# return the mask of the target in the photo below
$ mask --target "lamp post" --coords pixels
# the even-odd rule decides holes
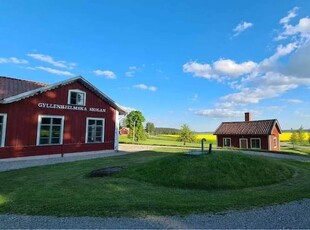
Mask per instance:
[[[133,124],[134,122],[133,127],[133,143],[135,140],[135,129],[136,119],[133,119]]]

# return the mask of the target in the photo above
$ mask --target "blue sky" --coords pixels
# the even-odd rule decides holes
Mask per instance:
[[[255,1],[155,0],[68,1],[2,0],[0,6],[0,75],[48,83],[53,83],[81,75],[118,103],[130,109],[140,110],[148,121],[152,122],[158,127],[171,127],[178,128],[186,122],[194,131],[214,131],[221,122],[242,120],[246,111],[253,113],[254,119],[278,119],[283,129],[298,128],[302,125],[306,128],[310,128],[310,17],[310,1],[265,0]]]

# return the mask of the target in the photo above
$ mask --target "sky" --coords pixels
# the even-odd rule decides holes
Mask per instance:
[[[188,124],[191,129],[198,132],[214,131],[224,121],[244,121],[244,112],[251,112],[254,120],[269,119],[278,119],[282,129],[310,128],[310,0],[261,0],[257,1],[205,0],[47,0],[1,0],[0,7],[0,75],[47,83],[55,83],[77,76],[82,76],[127,110],[140,110],[148,122],[153,122],[156,127],[180,128],[181,124]]]

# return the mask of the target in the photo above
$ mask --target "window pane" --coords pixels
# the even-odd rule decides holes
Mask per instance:
[[[84,93],[78,93],[77,96],[77,104],[80,105],[84,105]]]
[[[52,144],[59,144],[60,142],[60,138],[59,137],[57,138],[52,138],[51,142],[52,140]]]
[[[51,126],[42,125],[41,128],[40,133],[40,137],[49,137],[50,127]]]
[[[51,118],[44,118],[46,117],[42,118],[41,123],[42,124],[51,124]]]
[[[62,119],[60,118],[53,118],[53,124],[57,124],[61,125],[61,123]]]
[[[40,138],[39,144],[49,144],[49,138]]]
[[[102,137],[96,137],[96,142],[101,142],[102,141]]]
[[[97,121],[93,120],[88,120],[88,125],[95,125],[95,122]]]
[[[101,126],[97,127],[99,126],[96,127],[96,132],[102,132],[103,127]]]
[[[99,125],[102,126],[103,125],[103,121],[101,120],[97,120],[97,123],[96,123],[99,127]]]
[[[0,124],[4,123],[3,122],[3,116],[0,116]]]
[[[61,127],[59,126],[55,126],[53,127],[52,128],[52,135],[53,139],[55,137],[60,137],[60,135]]]
[[[92,135],[88,135],[88,139],[87,142],[94,142],[94,138],[92,137],[90,136]]]
[[[71,92],[70,95],[70,104],[77,104],[77,93],[75,92]]]

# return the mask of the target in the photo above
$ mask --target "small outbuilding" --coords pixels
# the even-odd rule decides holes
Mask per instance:
[[[129,135],[129,128],[125,127],[122,127],[120,130],[120,135]]]
[[[251,120],[251,113],[245,113],[245,121],[239,122],[223,122],[216,130],[214,134],[217,136],[217,147],[230,148],[255,149],[258,149],[272,151],[280,151],[280,145],[279,136],[282,132],[279,123],[277,119],[265,120]]]
[[[127,113],[111,99],[84,78],[79,76],[60,82],[53,84],[47,84],[7,77],[0,77],[0,158],[7,158],[31,156],[80,152],[110,150],[117,150],[118,146],[118,139],[119,131],[118,116]]]

